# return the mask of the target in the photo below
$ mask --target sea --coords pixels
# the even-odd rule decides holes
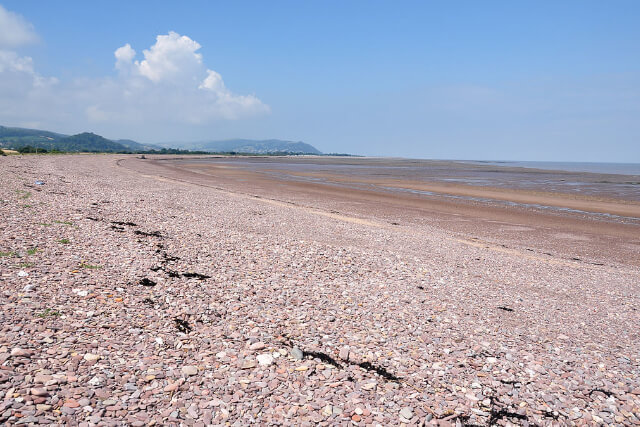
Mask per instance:
[[[587,162],[560,162],[538,161],[478,161],[470,160],[461,162],[470,164],[487,165],[511,167],[520,167],[536,169],[594,173],[603,174],[636,175],[640,176],[640,163],[609,163]]]

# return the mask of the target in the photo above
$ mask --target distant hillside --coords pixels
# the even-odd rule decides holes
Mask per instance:
[[[120,144],[132,151],[143,151],[160,150],[163,148],[159,146],[151,144],[145,144],[139,143],[135,141],[127,139],[121,139],[113,141]]]
[[[92,133],[85,132],[83,133],[63,138],[55,142],[59,151],[73,151],[96,152],[112,152],[127,151],[127,147],[123,145]]]
[[[190,145],[195,149],[213,152],[232,152],[258,154],[277,153],[300,154],[323,154],[312,145],[302,142],[298,142],[279,140],[276,139],[264,140],[233,139],[229,140],[204,142]]]
[[[15,149],[17,150],[24,147],[31,147],[51,151],[56,150],[60,151],[83,152],[117,152],[140,151],[147,151],[161,148],[157,146],[143,144],[130,140],[125,140],[113,141],[92,133],[87,132],[71,136],[56,133],[42,130],[0,126],[0,148]]]
[[[57,141],[67,136],[65,135],[47,131],[30,129],[0,126],[0,147],[15,149],[28,145],[40,148],[53,149],[56,141]]]
[[[237,139],[187,144],[190,150],[173,148],[169,146],[163,148],[157,145],[149,144],[143,144],[127,139],[113,140],[88,132],[70,136],[42,130],[0,126],[0,148],[31,152],[37,149],[51,151],[76,152],[157,152],[167,154],[226,153],[267,154],[314,154],[318,155],[322,153],[314,147],[301,141],[296,142],[273,139],[267,140],[259,140]]]

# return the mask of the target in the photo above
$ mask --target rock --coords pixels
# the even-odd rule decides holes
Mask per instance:
[[[32,352],[33,351],[19,348],[13,348],[11,351],[11,356],[16,357],[31,357],[32,353]]]
[[[255,367],[256,367],[256,362],[252,360],[248,360],[243,362],[241,369],[251,369]]]
[[[80,405],[76,400],[72,399],[67,399],[64,404],[63,406],[67,408],[78,408]]]
[[[327,405],[323,408],[322,413],[323,416],[328,417],[332,415],[333,413],[333,409],[331,405]]]
[[[412,408],[408,407],[403,407],[399,414],[399,415],[404,418],[408,420],[411,420],[413,417],[413,413]]]
[[[169,384],[166,386],[165,386],[163,390],[166,392],[171,392],[175,391],[181,386],[182,382],[180,381],[176,381],[176,382]]]
[[[34,284],[27,284],[23,289],[24,292],[31,292],[36,290],[36,285]]]
[[[339,356],[341,360],[347,361],[349,360],[349,356],[350,352],[348,347],[344,347],[340,349]]]
[[[297,347],[293,347],[293,348],[290,353],[291,353],[291,356],[296,360],[302,360],[304,356],[304,353]]]
[[[44,388],[32,388],[30,391],[32,395],[36,396],[40,396],[40,397],[49,395],[49,392]]]
[[[46,404],[38,404],[37,403],[36,408],[39,411],[44,411],[42,412],[49,411],[52,407],[52,405]]]
[[[192,365],[182,366],[182,373],[187,376],[193,376],[198,374],[198,367]]]
[[[251,344],[249,348],[251,349],[249,350],[261,350],[265,348],[267,346],[262,342],[258,342]]]
[[[20,277],[28,277],[29,275],[26,271],[22,271],[22,270],[17,273],[17,275]]]
[[[88,353],[83,356],[84,360],[89,361],[96,361],[100,359],[102,357],[99,355],[94,354],[90,353]]]
[[[95,376],[89,380],[88,383],[90,385],[95,387],[99,387],[103,385],[104,383],[104,379],[100,377],[96,376]]]
[[[256,357],[256,358],[259,364],[263,366],[267,366],[271,365],[274,361],[273,355],[269,354],[261,354]]]

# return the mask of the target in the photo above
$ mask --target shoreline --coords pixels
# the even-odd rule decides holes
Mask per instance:
[[[492,420],[544,424],[640,424],[640,380],[636,367],[640,360],[640,275],[636,263],[640,249],[628,231],[634,226],[461,202],[435,201],[428,206],[410,196],[329,188],[325,186],[265,180],[263,175],[223,167],[211,175],[123,155],[14,157],[0,164],[0,215],[0,272],[2,296],[0,347],[1,422],[118,424],[319,424],[396,425],[464,423],[485,425]]]

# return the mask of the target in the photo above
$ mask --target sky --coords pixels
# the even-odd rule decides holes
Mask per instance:
[[[101,2],[0,0],[0,125],[44,129],[67,134],[91,131],[112,139],[126,138],[148,143],[203,141],[237,138],[294,140],[308,142],[322,151],[370,155],[445,159],[640,162],[640,1],[416,1],[232,1],[117,1]]]

